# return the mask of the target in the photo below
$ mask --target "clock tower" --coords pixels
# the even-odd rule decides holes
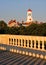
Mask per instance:
[[[27,11],[27,22],[32,22],[33,21],[32,16],[32,11],[33,10],[29,9]]]

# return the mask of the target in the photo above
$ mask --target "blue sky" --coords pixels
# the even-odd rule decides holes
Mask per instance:
[[[3,20],[8,23],[8,21],[12,19],[16,19],[18,21],[22,21],[22,20],[26,21],[27,13],[27,11],[29,8],[32,9],[33,13],[32,11],[32,16],[34,20],[46,22],[46,0],[0,0],[0,20]]]

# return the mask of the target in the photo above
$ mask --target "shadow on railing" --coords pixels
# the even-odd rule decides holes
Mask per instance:
[[[35,57],[43,59],[46,59],[46,52],[37,50],[29,49],[20,47],[8,45],[4,44],[0,44],[0,49],[2,50],[6,50],[17,53],[23,54]]]

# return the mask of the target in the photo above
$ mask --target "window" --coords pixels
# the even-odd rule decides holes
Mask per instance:
[[[17,40],[17,46],[18,44],[18,38]]]
[[[31,40],[29,40],[29,47],[31,47]]]
[[[42,49],[42,41],[40,41],[40,49]]]
[[[38,41],[36,41],[36,48],[38,48]]]
[[[24,40],[22,40],[23,45],[24,47]]]
[[[9,37],[9,42],[11,40]]]
[[[26,41],[26,48],[27,46],[27,39]]]
[[[13,43],[13,38],[12,41]]]
[[[31,16],[30,12],[28,15],[29,16]]]
[[[32,46],[34,49],[34,40],[32,40]]]
[[[16,43],[16,39],[14,39],[14,46]]]
[[[44,41],[44,48],[46,51],[46,41]]]
[[[20,40],[20,47],[21,45],[21,38]]]
[[[11,40],[9,37],[9,45]]]
[[[13,43],[13,38],[12,40],[12,45]]]

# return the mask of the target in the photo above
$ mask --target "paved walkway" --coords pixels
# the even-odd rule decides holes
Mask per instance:
[[[33,56],[28,56],[20,54],[10,52],[6,51],[7,52],[3,51],[5,52],[0,52],[0,65],[46,65],[46,60],[38,58],[32,57]]]

